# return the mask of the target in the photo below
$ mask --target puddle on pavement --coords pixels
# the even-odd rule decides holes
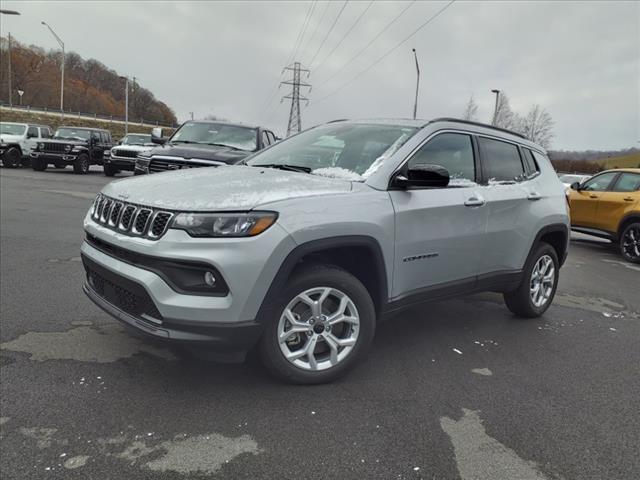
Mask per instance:
[[[502,444],[487,434],[478,412],[463,408],[463,415],[458,421],[445,417],[440,418],[440,426],[448,436],[453,444],[456,464],[462,480],[526,479],[531,480],[548,480],[549,478],[542,473],[536,463],[520,458],[515,451]]]
[[[471,372],[479,375],[486,376],[492,376],[493,374],[491,370],[487,368],[474,368],[476,369],[472,369]]]
[[[26,353],[30,354],[30,359],[36,361],[61,360],[74,360],[82,362],[111,363],[141,353],[147,353],[168,360],[177,360],[169,350],[146,343],[125,331],[119,324],[108,324],[99,327],[80,326],[64,332],[29,332],[11,341],[0,344],[1,350]]]

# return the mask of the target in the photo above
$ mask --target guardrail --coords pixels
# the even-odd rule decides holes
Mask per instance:
[[[62,112],[60,109],[55,109],[44,107],[39,107],[15,105],[10,106],[4,102],[0,102],[0,109],[12,111],[14,110],[47,115],[62,116],[72,118],[92,120],[99,120],[112,123],[125,124],[125,118],[111,115],[104,115],[93,113],[74,112],[70,110]],[[133,125],[137,125],[149,127],[159,126],[169,128],[177,128],[178,124],[174,125],[161,124],[158,122],[145,121],[144,118],[135,119],[129,117],[128,124]]]

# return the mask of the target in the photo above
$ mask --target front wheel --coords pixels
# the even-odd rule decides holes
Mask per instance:
[[[32,169],[35,171],[45,171],[48,165],[44,160],[37,158],[32,158],[31,165]]]
[[[524,277],[519,287],[515,291],[504,293],[504,300],[510,311],[519,316],[530,318],[539,317],[545,312],[552,302],[556,292],[559,274],[559,262],[555,249],[547,243],[540,243],[528,260],[524,270]]]
[[[90,162],[89,164],[89,159],[88,155],[84,154],[80,154],[75,161],[73,167],[74,173],[79,174],[86,174],[89,170]]]
[[[622,232],[619,244],[622,257],[626,260],[633,263],[640,263],[640,222],[635,222],[626,226]]]
[[[112,177],[116,175],[117,172],[118,174],[118,169],[111,165],[105,164],[103,167],[104,172],[105,176]]]
[[[330,382],[344,375],[358,363],[367,353],[375,332],[376,316],[373,302],[367,290],[359,280],[341,268],[329,265],[315,265],[300,271],[289,280],[278,300],[260,341],[260,352],[263,363],[272,374],[285,381],[298,384],[316,384]]]

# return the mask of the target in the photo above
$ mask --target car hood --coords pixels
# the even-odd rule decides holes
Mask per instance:
[[[5,143],[15,143],[19,142],[23,140],[23,136],[17,135],[6,134],[2,134],[1,136],[0,134],[0,142]]]
[[[346,194],[352,190],[351,181],[322,177],[304,173],[292,172],[262,167],[236,166],[222,166],[215,168],[189,169],[132,177],[110,183],[104,188],[102,193],[113,198],[152,207],[184,211],[246,211],[270,203],[289,199],[327,195]]]
[[[235,150],[229,147],[223,147],[207,145],[185,144],[174,144],[168,143],[154,148],[147,154],[151,156],[170,156],[188,159],[209,160],[215,162],[223,162],[229,164],[235,164],[254,152]]]

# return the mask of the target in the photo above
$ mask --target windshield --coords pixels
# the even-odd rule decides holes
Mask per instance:
[[[71,128],[58,128],[55,133],[54,138],[59,139],[87,140],[89,140],[90,136],[90,130],[79,129]]]
[[[25,133],[26,127],[25,125],[13,124],[4,123],[0,123],[0,134],[15,135],[22,135]]]
[[[177,143],[186,143],[209,144],[227,146],[235,149],[247,151],[252,151],[256,149],[257,132],[255,128],[244,127],[233,125],[204,122],[189,122],[185,124],[171,137],[170,142]]]
[[[127,134],[122,140],[122,144],[127,145],[143,145],[151,143],[151,135],[139,134]]]
[[[253,166],[284,165],[308,168],[312,174],[358,181],[363,181],[378,169],[383,162],[390,156],[416,132],[418,128],[392,125],[362,124],[329,124],[311,129],[275,145],[267,150],[256,155],[247,163]]]

